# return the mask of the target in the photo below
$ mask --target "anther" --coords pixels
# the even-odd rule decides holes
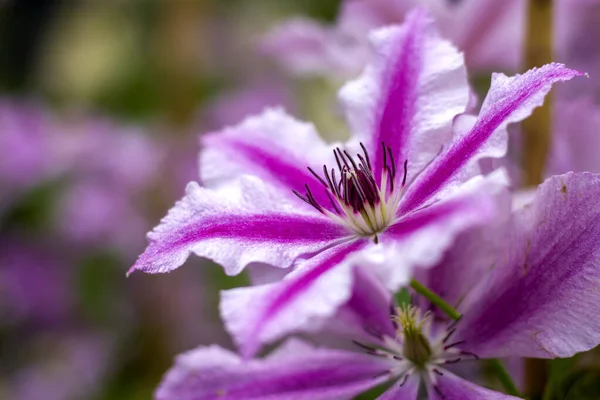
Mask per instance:
[[[449,349],[457,346],[461,344],[465,343],[465,340],[461,340],[463,341],[458,341],[453,343],[449,345],[445,345],[444,348],[444,350],[448,350]]]
[[[405,373],[400,383],[399,384],[400,387],[404,386],[404,385],[407,381],[410,375],[409,373]]]
[[[363,151],[363,153],[367,162],[367,165],[370,171],[372,169],[370,161],[367,150],[362,142],[360,142],[360,145]]]
[[[462,360],[460,359],[462,358],[455,358],[457,359],[453,359],[444,361],[444,364],[452,364],[457,363]]]
[[[470,356],[477,360],[481,359],[478,357],[480,356],[478,356],[474,353],[466,351],[461,351],[460,353],[461,355],[465,355]]]
[[[449,340],[452,335],[456,330],[456,328],[453,328],[449,330],[447,334],[442,341],[443,345],[444,344]]]
[[[307,168],[317,180],[327,188],[328,186],[327,184],[319,175],[315,173],[311,167],[307,167]]]
[[[432,385],[437,394],[444,400],[446,400],[446,396],[442,393],[437,385]]]

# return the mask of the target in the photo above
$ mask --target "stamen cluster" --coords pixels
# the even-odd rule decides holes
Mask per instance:
[[[326,208],[316,200],[308,184],[305,185],[306,191],[305,196],[293,191],[297,196],[320,212],[336,221],[348,226],[356,233],[361,236],[373,237],[377,244],[377,235],[388,227],[393,220],[400,197],[400,192],[395,192],[396,165],[390,147],[382,143],[383,167],[379,183],[377,183],[366,147],[360,143],[363,154],[356,153],[357,161],[345,150],[338,148],[334,149],[334,154],[338,169],[330,168],[323,164],[323,176],[318,175],[311,167],[307,168],[323,186],[332,206],[331,210]],[[401,187],[405,186],[407,173],[407,161],[404,161],[404,174]]]
[[[397,366],[384,373],[391,378],[398,379],[401,387],[414,372],[420,374],[423,379],[427,380],[430,386],[437,391],[437,375],[443,375],[443,365],[457,363],[467,356],[478,359],[477,355],[460,349],[464,341],[453,342],[449,343],[452,336],[456,329],[455,325],[458,321],[453,322],[447,328],[440,331],[434,336],[431,327],[433,318],[429,312],[424,313],[416,306],[391,307],[391,319],[398,335],[394,338],[366,329],[368,333],[374,336],[380,344],[375,347],[354,341],[354,343],[372,355],[388,358],[395,361]]]

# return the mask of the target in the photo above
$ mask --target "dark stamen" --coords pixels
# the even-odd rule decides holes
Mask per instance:
[[[407,175],[407,164],[408,160],[406,159],[404,163],[404,173],[402,183],[402,187],[404,187],[406,183]]]
[[[407,381],[410,375],[410,373],[409,375],[408,373],[404,375],[401,382],[399,384],[400,387],[404,386],[404,385]]]
[[[449,345],[444,346],[444,350],[448,350],[449,349],[457,346],[461,344],[465,343],[465,340],[463,340],[461,341],[455,342]]]
[[[445,344],[456,330],[456,328],[453,328],[449,330],[449,331],[442,341],[442,343],[444,343]]]
[[[336,150],[334,150],[334,154],[338,168],[341,173],[342,170],[342,166],[337,154]]]
[[[392,152],[391,148],[388,146],[387,145],[387,150],[389,155],[390,161],[390,173],[392,177],[395,177],[396,173],[396,169],[395,162]]]
[[[336,149],[341,160],[348,170],[349,168],[350,170],[350,166],[345,158],[343,153],[342,152],[339,148],[336,148]],[[341,167],[340,170],[342,169]]]
[[[448,329],[452,329],[456,327],[457,324],[461,321],[462,317],[462,314],[459,318],[453,321],[449,324]]]
[[[443,376],[444,375],[441,371],[436,368],[435,367],[432,371],[440,376]]]
[[[331,194],[327,191],[325,192],[329,199],[332,206],[337,214],[340,215],[343,213],[341,212],[336,204],[336,202]]]
[[[339,198],[341,198],[340,191],[340,186],[338,183],[338,185],[334,185],[334,191],[335,195]],[[335,170],[333,167],[331,170],[331,179],[334,184],[335,184],[336,180],[336,177]],[[340,182],[341,184],[341,179]]]
[[[433,385],[433,387],[436,392],[442,399],[442,400],[446,400],[446,396],[442,393],[437,385]]]
[[[457,359],[448,360],[443,363],[448,364],[452,364],[457,363],[462,360],[460,359],[462,358],[455,358]]]
[[[387,170],[389,169],[387,163],[387,155],[386,146],[384,142],[382,141],[381,143],[383,151],[383,167],[386,171]]]
[[[328,186],[327,184],[319,175],[314,172],[312,168],[308,167],[306,168],[312,173],[315,178],[327,188]]]
[[[481,359],[478,357],[480,356],[478,356],[474,353],[466,351],[461,351],[460,353],[461,355],[465,355],[470,356],[477,360]]]
[[[326,165],[323,165],[323,171],[325,176],[327,180],[328,185],[326,185],[326,187],[328,186],[330,190],[334,193],[336,193],[334,184],[333,183],[328,173]]]
[[[309,204],[309,205],[314,206],[308,199],[303,196],[298,192],[296,190],[292,190],[293,193],[302,200]]]
[[[382,339],[383,337],[383,336],[380,332],[373,328],[369,326],[364,326],[363,329],[369,334],[379,339]]]
[[[361,343],[355,340],[352,340],[353,343],[359,347],[367,351],[372,352],[376,351],[376,349],[374,348]]]
[[[392,371],[388,370],[375,375],[374,377],[373,375],[373,379],[377,379],[383,376],[391,374]]]
[[[360,142],[360,145],[363,151],[363,153],[366,159],[368,168],[370,170],[372,169],[368,153],[366,149],[366,148],[362,142]]]
[[[353,159],[345,149],[344,152],[344,153],[352,165],[354,170],[358,170],[358,166],[357,165]]]

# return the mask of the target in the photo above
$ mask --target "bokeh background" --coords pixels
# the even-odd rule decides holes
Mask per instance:
[[[185,267],[166,275],[125,274],[146,245],[145,235],[183,194],[186,183],[197,179],[198,136],[261,111],[265,106],[281,104],[294,115],[314,122],[329,141],[347,134],[335,104],[335,91],[341,82],[323,74],[299,74],[275,56],[266,54],[260,40],[274,27],[294,16],[308,17],[325,24],[335,22],[341,8],[338,0],[0,0],[0,399],[33,400],[70,400],[149,399],[176,354],[204,343],[233,347],[218,318],[218,294],[221,289],[247,284],[247,276],[227,277],[217,265],[192,257]],[[464,23],[451,18],[442,23],[443,30],[461,40],[458,27],[479,20],[481,30],[459,42],[475,72],[471,79],[481,99],[488,87],[490,70],[514,73],[525,67],[510,55],[522,54],[525,21],[489,11],[484,22],[479,15],[464,15]],[[593,5],[596,13],[582,11],[567,33],[558,36],[556,58],[597,70],[600,49],[595,31],[587,30],[600,22],[600,7],[591,0],[562,0],[572,12],[577,2]],[[569,99],[587,90],[585,108],[564,108],[566,116],[554,125],[569,129],[576,123],[587,132],[600,125],[598,81],[590,70],[591,79],[563,97]],[[521,38],[508,46],[517,52],[489,59],[478,41],[493,23],[502,24],[501,31]],[[599,145],[564,150],[557,162],[574,159],[572,151],[588,151],[591,155],[575,160],[589,164],[571,169],[600,171]],[[448,10],[469,0],[438,0]],[[521,146],[515,140],[515,165],[522,159]],[[504,36],[493,38],[494,45],[506,42]],[[524,5],[525,1],[511,0],[499,3]],[[555,30],[566,33],[563,22],[558,22]],[[569,360],[558,366],[560,371],[572,364]],[[480,66],[477,60],[492,61]]]
[[[336,1],[226,0],[137,0],[83,1],[3,0],[0,9],[0,399],[36,400],[105,399],[148,399],[176,354],[202,344],[216,343],[232,346],[218,319],[218,290],[243,284],[245,277],[227,278],[219,267],[193,258],[187,267],[165,276],[134,275],[126,279],[125,274],[145,245],[145,235],[183,193],[186,183],[197,178],[198,135],[236,121],[248,113],[260,111],[265,103],[293,105],[296,83],[280,79],[272,62],[256,52],[257,41],[270,26],[298,12],[322,20],[332,20],[338,10]]]

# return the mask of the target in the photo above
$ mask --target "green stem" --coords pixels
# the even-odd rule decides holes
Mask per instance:
[[[495,373],[502,386],[504,387],[508,394],[515,396],[520,396],[519,391],[501,361],[496,359],[489,360],[490,365]]]
[[[434,293],[415,279],[413,278],[410,283],[410,286],[418,293],[427,299],[438,308],[446,314],[453,320],[457,320],[462,316],[454,308],[447,303],[440,297]]]
[[[462,315],[440,297],[418,281],[413,278],[410,283],[411,288],[428,300],[452,319],[457,321]],[[491,359],[490,362],[500,382],[509,395],[520,396],[519,391],[506,370],[500,361],[496,359]]]

